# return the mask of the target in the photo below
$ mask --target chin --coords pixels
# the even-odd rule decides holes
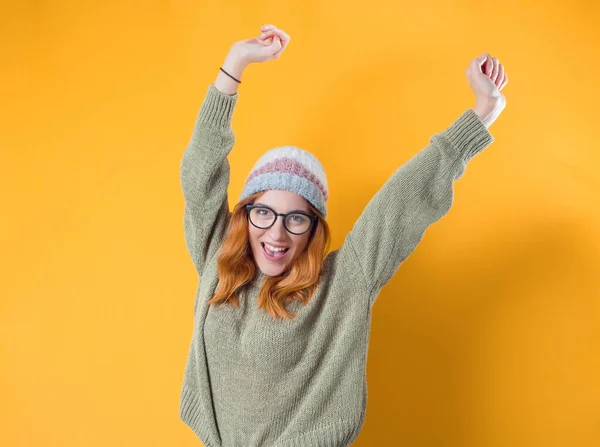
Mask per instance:
[[[287,266],[284,265],[280,266],[274,266],[266,265],[268,266],[262,265],[258,265],[258,267],[265,275],[270,276],[278,276],[285,272]]]

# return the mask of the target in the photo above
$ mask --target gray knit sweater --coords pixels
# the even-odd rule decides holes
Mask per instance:
[[[366,206],[339,249],[330,252],[325,259],[319,287],[306,306],[292,304],[288,309],[299,313],[293,320],[275,319],[257,307],[257,295],[265,276],[259,269],[255,282],[240,297],[240,307],[207,305],[206,301],[214,294],[218,281],[216,257],[230,217],[227,191],[230,169],[227,157],[235,142],[231,121],[238,95],[227,96],[210,84],[196,120],[192,136],[182,158],[180,173],[185,202],[184,221],[185,242],[199,276],[194,308],[194,327],[181,394],[180,416],[206,447],[248,447],[269,446],[286,447],[349,446],[357,438],[364,422],[367,400],[366,366],[372,307],[380,291],[421,240],[427,228],[445,215],[453,204],[453,183],[462,176],[471,158],[495,141],[472,109],[467,109],[446,130],[431,137],[430,144],[397,169]]]

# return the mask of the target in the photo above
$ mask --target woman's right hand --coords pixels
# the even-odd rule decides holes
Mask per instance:
[[[262,33],[260,36],[236,42],[232,46],[231,51],[244,65],[278,59],[288,46],[291,37],[283,31],[272,25],[264,25],[261,29]]]

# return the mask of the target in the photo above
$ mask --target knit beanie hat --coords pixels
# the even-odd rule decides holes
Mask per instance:
[[[290,191],[302,196],[316,209],[326,217],[327,209],[328,188],[324,169],[322,165],[314,155],[302,149],[288,145],[269,150],[256,162],[247,179],[239,200],[241,200],[257,192],[275,189]]]

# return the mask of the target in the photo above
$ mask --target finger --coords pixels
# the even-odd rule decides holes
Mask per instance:
[[[281,42],[278,36],[274,36],[273,42],[271,46],[273,52],[271,56],[272,59],[278,59],[280,56],[283,48],[281,44]]]
[[[284,49],[286,48],[290,40],[291,39],[289,35],[282,30],[275,28],[274,29],[263,32],[260,37],[261,39],[265,39],[272,36],[278,36],[283,47]]]
[[[484,74],[489,77],[491,75],[493,68],[493,62],[491,56],[488,56],[486,60],[485,67],[484,65],[485,69]]]
[[[262,39],[259,37],[255,37],[257,38],[253,39],[261,45],[267,47],[271,45],[272,41],[272,39],[270,38],[266,38]]]
[[[504,73],[504,78],[500,88],[498,89],[501,90],[508,82],[508,77],[506,73]]]
[[[275,32],[272,30],[266,30],[268,31],[264,31],[259,37],[259,39],[264,40],[265,40],[275,35]]]
[[[499,67],[499,62],[497,58],[493,58],[493,69],[491,74],[490,79],[495,83],[498,77]]]
[[[484,53],[485,58],[481,68],[481,72],[488,77],[491,72],[492,67],[491,56],[489,53]]]
[[[273,28],[275,28],[274,25],[270,24],[266,24],[260,27],[261,31],[263,31]]]
[[[278,51],[282,48],[281,43],[281,42],[278,36],[274,36],[273,38],[273,42],[271,43],[271,47],[277,51]],[[274,52],[273,54],[275,54]]]
[[[280,37],[279,38],[284,49],[286,47],[290,40],[290,36],[282,30],[276,28],[275,31],[276,35]]]
[[[504,78],[504,68],[500,63],[499,65],[498,72],[496,80],[494,81],[496,86],[498,87],[499,90]]]
[[[483,53],[477,58],[472,60],[471,66],[469,70],[473,73],[481,73],[486,74],[486,65],[488,61],[489,53]]]
[[[281,41],[281,39],[279,39],[281,46],[281,48],[272,55],[276,58],[279,58],[285,49],[286,47]]]
[[[281,46],[281,48],[273,54],[273,58],[276,59],[278,59],[282,54],[285,49],[285,47]]]

